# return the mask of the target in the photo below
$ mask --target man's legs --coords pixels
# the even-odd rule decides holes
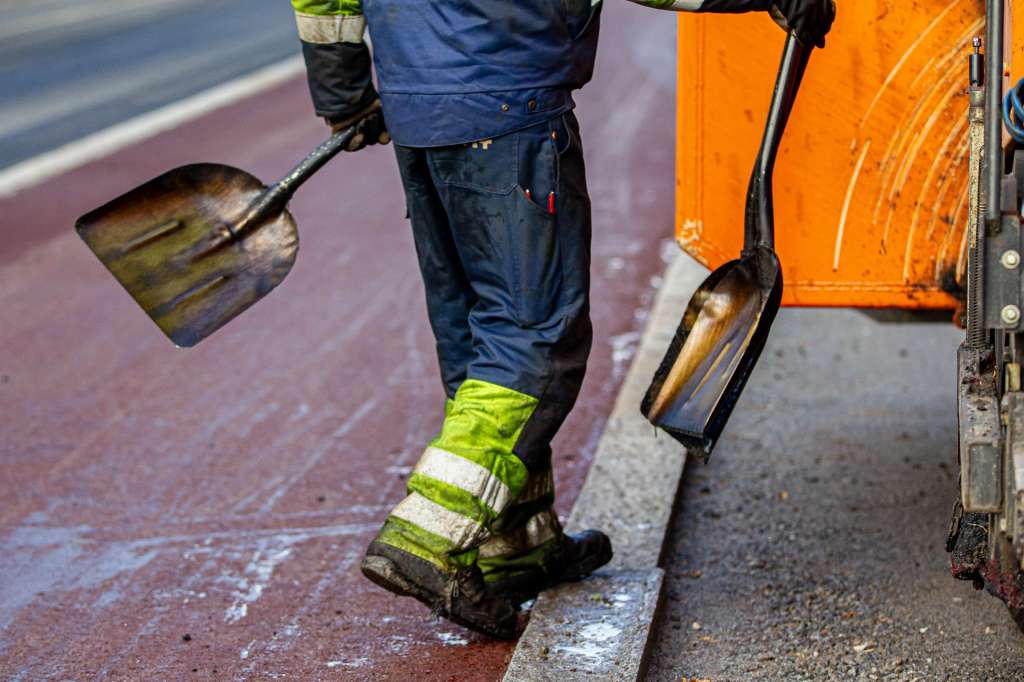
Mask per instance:
[[[473,621],[494,617],[504,606],[481,598],[457,614],[449,596],[440,607],[409,588],[410,576],[399,582],[380,573],[405,561],[419,572],[462,577],[458,592],[476,595],[482,582],[478,562],[482,543],[504,531],[535,540],[525,529],[546,521],[549,532],[540,545],[517,542],[515,555],[490,552],[482,563],[494,576],[500,563],[534,564],[549,580],[581,577],[578,571],[549,568],[578,558],[582,546],[565,539],[550,508],[525,517],[523,526],[499,521],[532,480],[550,481],[550,442],[577,398],[590,346],[589,293],[590,217],[578,131],[571,114],[521,132],[473,145],[424,150],[398,150],[444,380],[450,400],[440,435],[432,441],[409,481],[409,495],[392,513],[369,551],[364,573],[393,591],[414,594],[451,618],[495,635],[508,625]],[[610,545],[602,535],[599,542],[590,542],[592,570],[610,559]],[[534,580],[529,591],[540,589],[542,581]]]

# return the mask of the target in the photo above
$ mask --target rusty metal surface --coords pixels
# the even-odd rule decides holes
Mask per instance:
[[[376,148],[338,159],[311,181],[291,208],[303,231],[303,257],[277,293],[193,350],[174,350],[70,230],[75,217],[168,168],[203,158],[253,170],[258,177],[274,177],[296,152],[316,145],[326,131],[309,110],[305,83],[300,79],[0,202],[4,241],[0,254],[0,464],[0,678],[43,679],[498,679],[511,649],[431,619],[425,609],[377,590],[358,574],[358,558],[386,513],[402,496],[405,477],[442,418],[443,398],[392,150]],[[568,510],[582,479],[643,325],[665,239],[671,238],[672,122],[662,114],[672,106],[673,23],[662,14],[623,4],[610,5],[598,80],[578,98],[595,211],[594,284],[595,348],[580,403],[556,443],[561,512]],[[639,33],[649,37],[638,46],[626,38]]]
[[[959,459],[961,468],[960,495],[961,504],[966,512],[1000,512],[1003,501],[1003,441],[994,360],[984,352],[964,345],[957,351],[957,394],[959,437]]]
[[[983,4],[973,0],[930,0],[915,3],[871,0],[840,5],[835,30],[810,66],[780,156],[776,178],[778,247],[787,285],[783,305],[930,308],[953,308],[957,300],[949,294],[963,249],[968,200],[967,163],[968,58],[973,37],[984,33]],[[763,15],[742,17],[688,16],[680,18],[679,114],[677,235],[684,248],[711,268],[731,258],[742,240],[738,230],[747,165],[757,149],[759,126],[768,105],[767,89],[784,37]]]

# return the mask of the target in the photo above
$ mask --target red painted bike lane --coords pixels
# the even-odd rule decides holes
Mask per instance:
[[[338,158],[304,187],[291,206],[301,230],[298,265],[278,291],[194,350],[174,349],[87,250],[71,230],[75,217],[170,167],[200,160],[230,163],[272,181],[327,133],[311,113],[304,81],[296,79],[0,202],[0,410],[3,434],[0,446],[0,677],[7,679],[421,679],[494,680],[501,676],[512,648],[435,619],[417,602],[392,597],[361,578],[357,562],[388,510],[402,498],[405,478],[442,418],[443,400],[400,186],[390,147]],[[579,487],[639,335],[672,226],[674,24],[671,15],[616,3],[607,7],[598,76],[578,97],[595,219],[593,306],[596,341],[581,401],[556,441],[560,512],[567,512]]]

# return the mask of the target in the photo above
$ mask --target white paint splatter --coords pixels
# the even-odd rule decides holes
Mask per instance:
[[[245,577],[237,579],[238,589],[234,590],[235,599],[233,603],[225,612],[225,623],[234,623],[245,617],[248,611],[248,605],[258,600],[267,586],[276,567],[291,555],[292,551],[289,547],[268,552],[262,548],[256,551],[253,558],[245,568]]]
[[[324,664],[329,668],[336,668],[340,667],[351,668],[357,668],[366,666],[371,660],[365,656],[360,656],[360,657],[348,660],[342,659],[328,661]]]
[[[602,659],[622,635],[622,629],[606,622],[599,622],[586,625],[578,629],[576,640],[577,644],[565,646],[558,646],[556,650],[560,653],[565,653],[589,659]]]
[[[610,341],[612,348],[612,360],[613,364],[612,375],[616,378],[620,378],[625,372],[630,362],[636,353],[641,334],[636,331],[632,331],[622,334],[616,335],[611,337]]]
[[[253,647],[257,640],[251,640],[240,652],[239,659],[244,660],[248,658]]]
[[[459,634],[447,632],[437,632],[436,635],[439,640],[446,646],[464,646],[468,644],[468,640]]]
[[[311,406],[307,403],[301,403],[297,408],[290,418],[291,421],[299,420],[305,417],[311,410]]]

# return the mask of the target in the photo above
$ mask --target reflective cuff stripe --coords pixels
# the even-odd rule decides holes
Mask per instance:
[[[483,535],[485,529],[470,518],[463,516],[417,494],[412,494],[407,497],[391,512],[391,516],[401,519],[448,541],[458,549],[463,549],[474,539]]]
[[[437,480],[467,492],[495,512],[500,514],[512,500],[511,490],[489,470],[474,462],[437,447],[429,447],[421,458],[416,468],[415,473]]]
[[[534,515],[524,527],[510,533],[492,538],[479,547],[479,557],[486,559],[517,555],[525,553],[555,538],[560,531],[560,525],[552,509]]]
[[[365,17],[361,15],[354,15],[350,16],[342,15],[317,16],[296,12],[296,20],[300,40],[312,44],[362,43],[366,25]]]
[[[633,2],[658,9],[677,11],[696,11],[700,9],[704,3],[704,0],[632,0]]]

